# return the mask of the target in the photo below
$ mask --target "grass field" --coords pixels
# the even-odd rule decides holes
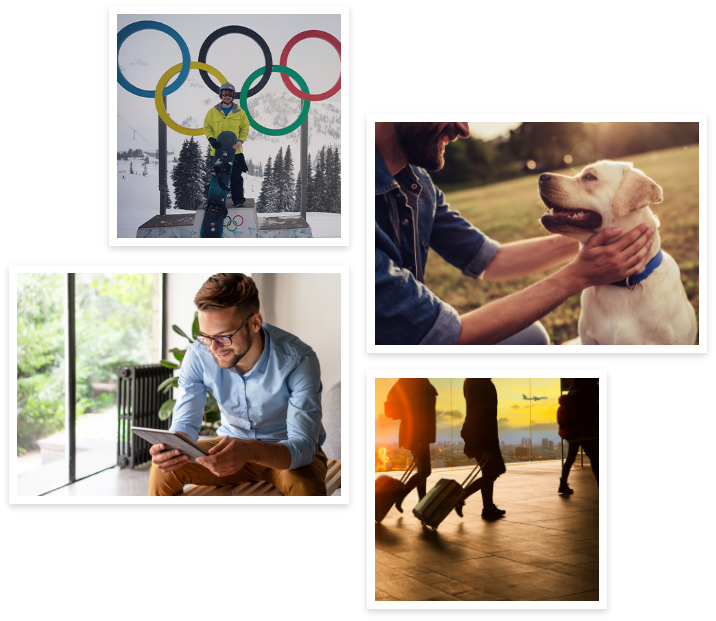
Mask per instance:
[[[699,146],[693,145],[620,158],[633,164],[663,187],[664,201],[652,208],[662,224],[659,229],[662,246],[677,262],[687,294],[698,315],[699,307],[699,213],[698,176]],[[549,234],[539,223],[543,208],[537,194],[538,175],[446,194],[450,206],[490,237],[502,243]],[[439,297],[457,309],[461,314],[518,290],[546,276],[549,272],[507,283],[490,283],[465,277],[434,252],[430,251],[424,282]],[[579,294],[569,299],[542,320],[554,343],[559,344],[578,335],[577,326],[579,311]],[[570,175],[575,174],[569,169],[554,172]]]

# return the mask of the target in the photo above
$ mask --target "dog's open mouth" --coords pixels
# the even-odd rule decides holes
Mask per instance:
[[[585,209],[576,209],[566,208],[555,204],[540,193],[540,197],[547,207],[547,211],[542,215],[541,220],[542,225],[549,229],[551,225],[565,226],[570,226],[582,229],[597,229],[602,223],[602,218],[599,213]]]

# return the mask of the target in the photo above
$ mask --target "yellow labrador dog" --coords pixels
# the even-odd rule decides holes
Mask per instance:
[[[660,248],[659,230],[655,230],[654,239],[644,271],[612,285],[591,287],[582,292],[579,334],[582,344],[620,345],[629,344],[694,344],[697,332],[696,316],[681,283],[679,269],[674,259]],[[539,180],[539,194],[547,209],[540,221],[548,231],[575,238],[583,244],[593,235],[607,228],[621,227],[624,235],[643,222],[655,227],[659,224],[648,205],[663,201],[662,188],[629,162],[601,161],[586,167],[575,177],[542,173]]]

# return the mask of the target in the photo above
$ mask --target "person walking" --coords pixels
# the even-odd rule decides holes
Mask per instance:
[[[557,414],[560,437],[569,442],[568,454],[563,465],[558,494],[572,494],[574,490],[568,486],[569,473],[581,447],[590,459],[591,467],[598,484],[599,476],[599,378],[575,378],[567,395],[562,395],[559,400],[560,404]]]
[[[438,393],[428,379],[420,378],[401,378],[391,389],[387,397],[388,407],[400,413],[399,446],[410,450],[416,465],[416,473],[409,478],[402,493],[396,498],[395,507],[402,513],[402,502],[413,489],[417,488],[419,499],[425,497],[427,480],[431,473],[430,444],[436,442],[436,401]]]
[[[493,502],[494,483],[497,478],[506,472],[499,442],[497,420],[497,411],[498,399],[495,387],[490,378],[466,378],[463,389],[466,402],[466,418],[460,435],[465,441],[464,453],[467,457],[474,458],[479,462],[488,458],[482,469],[482,476],[469,485],[465,491],[465,498],[454,508],[457,514],[463,518],[462,510],[468,497],[479,490],[482,496],[483,506],[482,519],[493,520],[503,517],[507,511],[498,508]]]
[[[213,161],[215,150],[219,145],[217,138],[223,131],[232,131],[237,137],[237,141],[233,146],[235,153],[230,180],[230,188],[232,200],[235,206],[243,206],[245,201],[242,172],[248,172],[248,167],[242,149],[243,144],[249,135],[250,123],[246,114],[234,101],[236,92],[232,83],[225,83],[221,85],[220,94],[221,102],[209,110],[205,117],[203,130],[211,146],[210,155]]]

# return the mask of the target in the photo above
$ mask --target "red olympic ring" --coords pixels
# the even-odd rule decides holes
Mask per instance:
[[[341,43],[332,35],[324,31],[316,30],[307,30],[293,37],[285,46],[281,54],[279,64],[283,66],[288,66],[288,56],[293,47],[300,41],[310,38],[315,38],[323,40],[331,44],[337,52],[340,60],[341,54]],[[281,74],[282,79],[287,89],[294,95],[302,100],[315,101],[322,101],[336,94],[341,88],[341,74],[339,73],[338,79],[332,88],[323,93],[315,94],[311,94],[305,93],[297,88],[291,81],[288,75]]]
[[[238,214],[232,219],[227,216],[225,217],[229,219],[229,223],[224,223],[224,228],[229,231],[231,232],[236,231],[239,227],[243,225],[244,220],[242,216]],[[236,226],[235,227],[234,229],[230,229],[229,227],[232,223]],[[241,223],[236,223],[236,218],[241,218]]]

